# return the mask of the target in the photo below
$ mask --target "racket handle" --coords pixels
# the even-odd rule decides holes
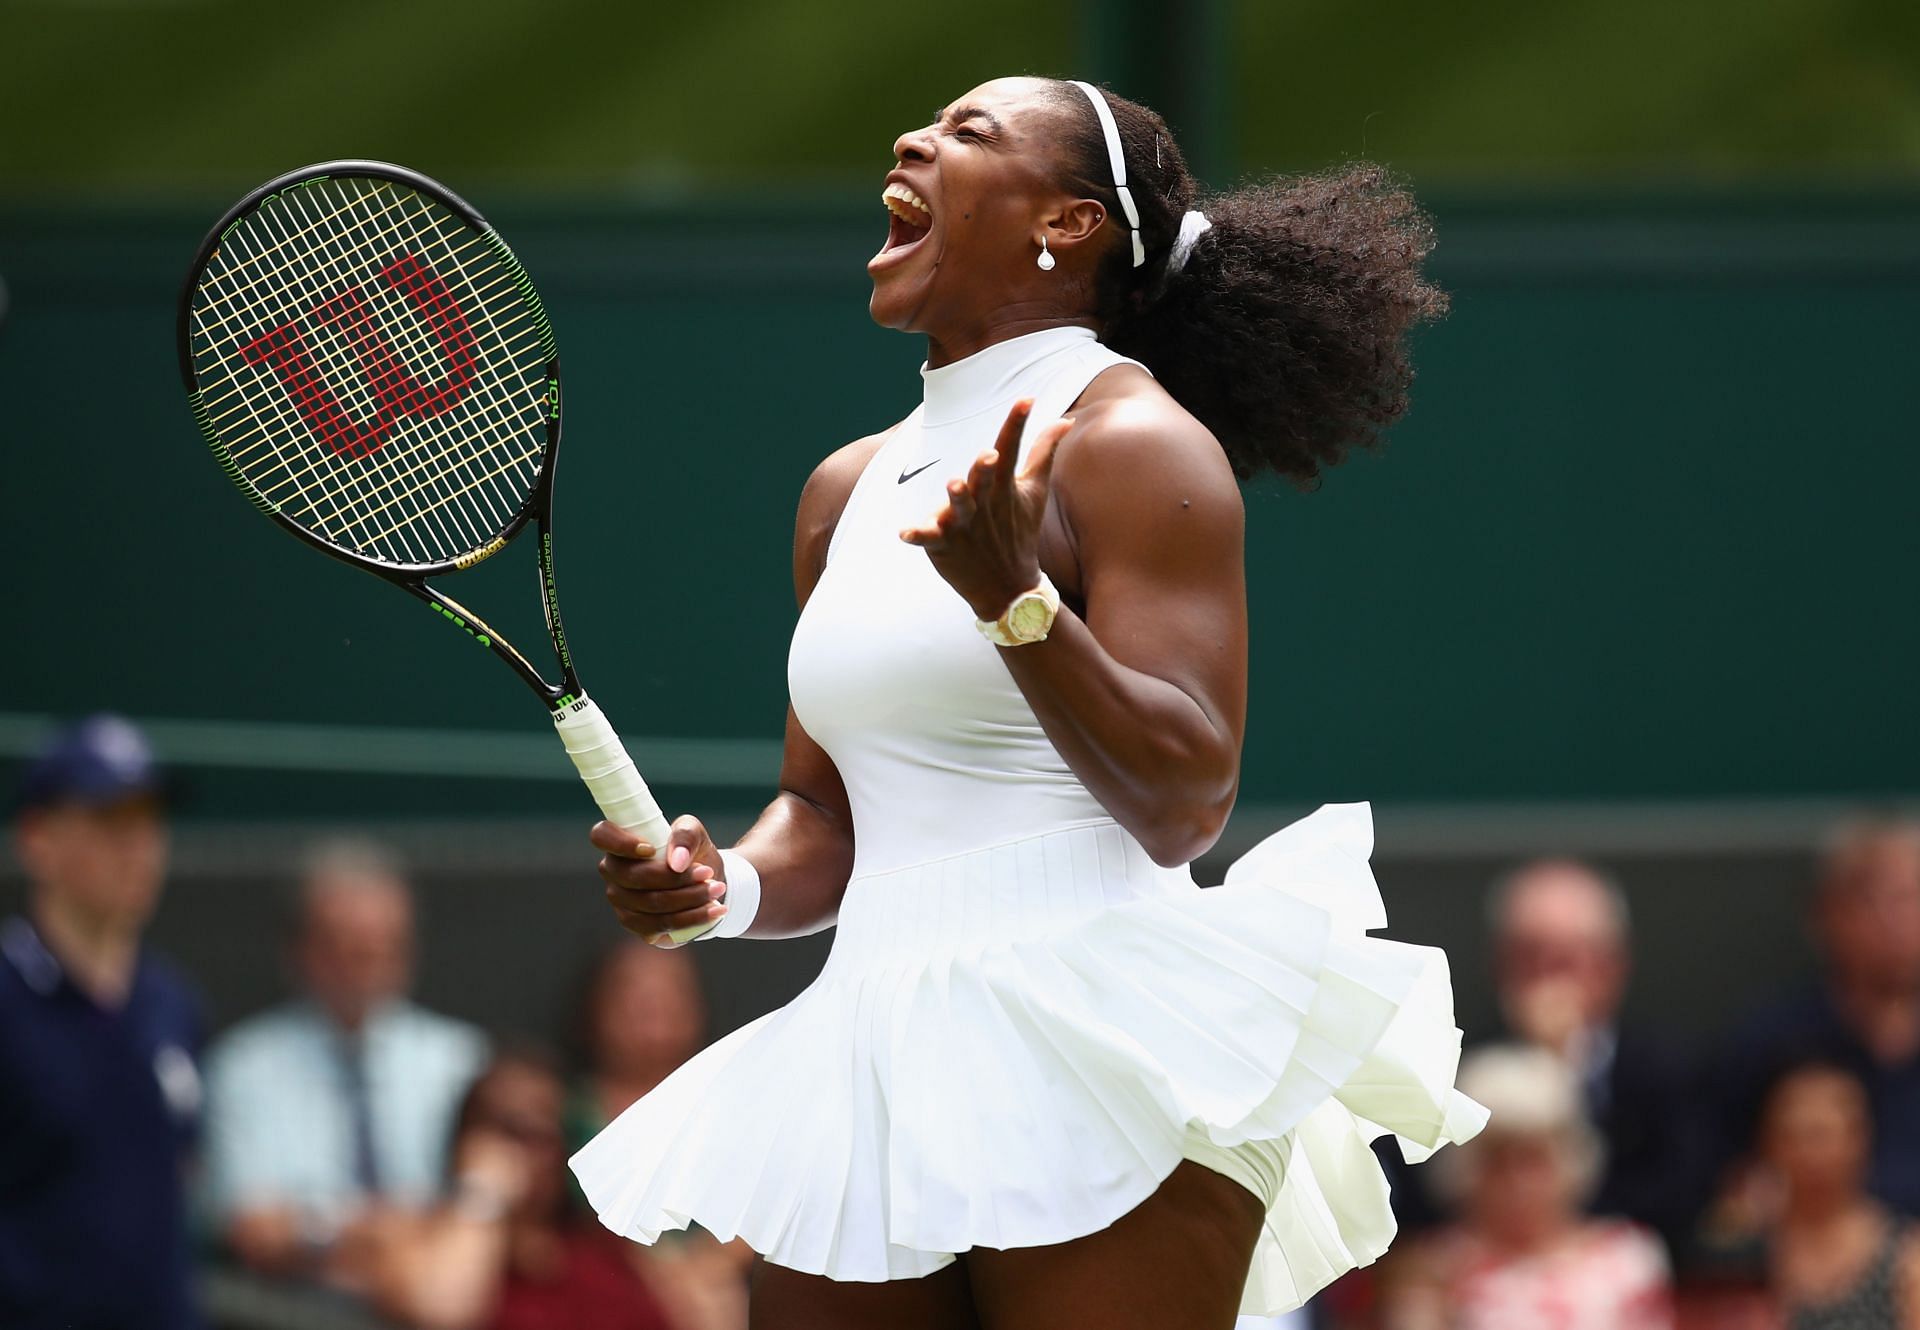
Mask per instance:
[[[671,827],[601,709],[583,693],[553,713],[556,728],[569,755],[605,819],[640,836],[664,855]],[[715,927],[712,923],[670,931],[669,935],[678,946]]]

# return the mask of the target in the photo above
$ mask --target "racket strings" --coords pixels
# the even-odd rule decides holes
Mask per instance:
[[[466,477],[466,483],[453,485],[453,491],[477,491],[492,511],[484,514],[489,526],[508,520],[518,500],[518,494],[495,501],[491,497],[498,490],[485,484],[491,474],[503,474],[512,470],[512,466],[475,469],[470,464],[472,459],[453,456],[454,449],[443,449],[409,468],[402,467],[410,452],[418,452],[403,445],[389,451],[390,461],[384,465],[373,465],[365,468],[368,475],[369,487],[375,478],[385,479],[391,485],[396,479],[403,478],[409,469],[415,470],[435,460],[446,466],[454,478]],[[401,227],[390,222],[376,232],[371,224],[379,215],[365,213],[353,214],[350,208],[336,209],[325,217],[314,218],[305,200],[306,190],[299,195],[288,196],[305,212],[304,220],[325,238],[338,240],[344,235],[341,220],[343,216],[351,223],[351,233],[345,238],[362,246],[372,243],[381,251],[391,247],[391,237],[401,232]],[[382,214],[400,213],[408,224],[406,229],[417,244],[420,239],[419,210],[406,208],[406,198],[400,198],[377,211]],[[412,333],[409,339],[412,353],[418,359],[431,359],[432,349],[418,333],[418,325],[409,320],[394,325]],[[316,294],[315,285],[309,276],[309,280],[296,282],[292,288],[294,299],[282,301],[279,313],[286,312],[284,307],[296,304],[301,300],[311,300]],[[401,494],[398,499],[405,511],[398,520],[410,525],[422,516],[430,515],[432,510],[419,511],[421,505],[405,503],[411,494]],[[322,249],[321,254],[331,260],[325,264],[327,276],[337,279],[341,276],[339,257]],[[469,546],[479,543],[479,534],[470,519],[460,523],[467,538],[458,542]],[[366,505],[366,494],[361,494],[360,511],[352,513],[348,520],[352,524],[356,519],[369,516],[372,508],[381,508],[380,504]],[[336,375],[348,346],[344,340],[332,343]],[[361,532],[351,532],[370,543],[388,533],[369,529]],[[269,249],[284,252],[288,237],[283,234]],[[468,232],[466,249],[480,242]],[[406,434],[418,437],[422,432],[409,425]],[[435,233],[438,238],[445,239],[445,230],[436,226]],[[442,500],[448,496],[444,489],[431,497]],[[498,412],[498,400],[484,403]],[[444,534],[444,524],[436,518],[431,518],[434,525],[439,526]],[[376,399],[374,404],[376,409],[387,404]],[[494,284],[502,287],[508,283],[503,279]],[[481,308],[492,310],[482,299]],[[268,234],[277,234],[276,229],[269,227]],[[256,289],[260,283],[257,277],[252,284]],[[430,488],[415,485],[416,490]],[[385,506],[391,508],[391,500]],[[489,394],[496,399],[498,394]],[[463,467],[462,462],[470,463]]]
[[[232,447],[229,455],[244,464],[254,462],[252,455],[265,447],[280,455],[288,439],[308,445],[302,449],[302,466],[287,465],[287,478],[279,484],[263,483],[263,490],[275,501],[283,500],[290,484],[309,497],[307,483],[315,456],[324,457],[324,452],[314,453],[319,443],[296,422],[288,423],[286,405],[269,396],[265,400],[276,407],[276,414],[285,428],[283,432],[263,431],[253,445]],[[295,280],[289,284],[286,273],[262,267],[242,292],[236,292],[227,299],[208,302],[208,310],[225,325],[222,306],[237,311],[242,294],[264,310],[266,300],[277,293],[283,297],[269,313],[282,320],[293,312],[296,304],[317,305],[319,293],[309,274],[295,273]],[[241,401],[240,405],[223,413],[217,407],[230,397],[245,397],[238,389],[213,400],[215,427],[232,429],[227,418],[243,408],[257,410],[261,401]],[[230,267],[229,272],[255,264],[261,259],[285,250],[290,242],[286,238]],[[326,277],[342,288],[349,287],[337,261],[325,263]],[[230,327],[222,326],[231,341],[242,340]],[[322,533],[332,537],[336,533],[321,519]],[[399,203],[398,197],[382,211],[392,211]],[[345,211],[344,207],[329,215],[328,220]],[[344,508],[335,495],[335,509]]]
[[[398,461],[405,457],[405,448],[403,444],[399,448],[390,454],[396,461],[383,467],[370,465],[365,467],[370,484],[375,478],[393,475]],[[290,288],[296,300],[282,300],[283,305],[297,303],[298,299],[311,299],[315,294],[314,284],[310,281],[296,282]],[[470,521],[458,523],[462,529],[458,534],[462,537],[456,543],[460,545],[470,547],[479,542],[480,533]],[[363,504],[358,506],[359,512],[353,507],[343,503],[335,506],[347,511],[349,521],[364,514],[369,505]],[[494,520],[504,519],[508,513],[501,508],[496,508],[493,512],[486,515],[490,526]],[[294,468],[296,473],[293,478],[298,481],[301,489],[305,491],[307,476],[301,473],[302,468]],[[322,533],[337,539],[343,534],[322,520],[320,525],[329,529]],[[416,336],[414,340],[414,354],[418,357],[421,351],[426,349]],[[336,262],[327,265],[330,275],[338,274],[339,266]],[[439,527],[442,538],[446,536],[446,525],[436,519],[435,525]],[[336,359],[345,347],[343,343],[334,348]],[[455,474],[472,474],[470,470],[463,472],[456,466]],[[298,438],[306,438],[304,434],[296,430],[293,437]],[[364,535],[371,536],[380,534],[369,529]],[[407,432],[410,436],[419,432],[410,427]],[[312,451],[310,447],[306,453],[308,460],[312,459]],[[364,232],[366,228],[363,223],[358,229]],[[406,323],[395,325],[404,328]],[[518,496],[513,497],[517,502]],[[243,462],[248,459],[242,457]]]
[[[545,364],[552,351],[545,322],[509,254],[438,204],[390,181],[348,176],[285,191],[231,227],[195,294],[195,357],[204,406],[239,472],[287,515],[330,542],[394,562],[442,562],[483,547],[513,521],[538,478],[546,435]]]
[[[411,476],[425,470],[436,461],[445,462],[450,450],[415,463],[412,467],[402,469],[402,465],[408,458],[408,450],[402,449],[386,460],[386,470],[389,480],[388,489]],[[491,314],[490,297],[501,288],[512,284],[512,273],[503,271],[490,285],[484,288],[471,287],[478,308]],[[494,319],[494,330],[504,336],[507,327],[514,322],[532,322],[525,306],[516,302],[516,313],[505,320]],[[499,400],[496,396],[483,404],[484,409],[500,424],[510,426],[511,422],[500,419]],[[491,514],[501,524],[510,519],[518,504],[517,494],[504,512],[496,511]],[[415,351],[421,349],[422,338],[418,336],[418,322],[402,322],[400,326],[414,332]],[[455,249],[456,255],[483,242],[469,233],[468,243]],[[413,240],[419,240],[416,216],[408,221]],[[448,466],[457,473],[462,464],[470,464],[476,458],[464,458]],[[494,491],[482,489],[481,500],[490,502]],[[522,376],[522,388],[530,394],[536,391]],[[519,345],[524,349],[534,344],[531,338],[522,338]],[[472,278],[470,268],[463,265],[458,271],[467,278]],[[394,498],[375,511],[383,512],[400,499]],[[525,478],[530,485],[532,478],[530,473]],[[446,238],[436,233],[437,240]],[[538,457],[537,449],[530,455]],[[424,488],[416,484],[415,489]]]
[[[419,447],[397,450],[383,461],[385,483],[376,497],[387,496],[349,526],[350,533],[373,544],[435,513],[451,499],[473,492],[495,531],[509,523],[537,472],[537,462],[513,479],[523,482],[518,493],[502,494],[499,487],[488,483],[539,457],[541,447],[533,446],[488,469],[481,453],[460,454],[458,443],[402,468]],[[510,430],[514,424],[502,415],[498,393],[477,405],[491,417],[491,422]],[[421,322],[402,320],[397,326],[410,331],[413,352],[432,351],[420,334]],[[491,313],[485,295],[511,281],[511,273],[503,273],[487,291],[471,288],[479,309]],[[422,511],[416,503],[409,512],[407,501],[430,490],[441,502]],[[426,389],[416,384],[406,391],[413,403],[422,403]],[[409,238],[420,243],[417,215],[408,219]],[[364,528],[379,517],[384,529],[372,533]],[[464,263],[457,271],[471,283],[471,268]],[[496,318],[492,330],[504,336],[505,326]],[[450,296],[436,296],[436,304],[453,305]],[[522,386],[528,394],[535,391],[522,376]],[[476,236],[461,250],[482,243]],[[523,305],[517,319],[527,321]],[[418,476],[405,490],[398,487]],[[490,531],[475,544],[490,538]],[[435,239],[446,240],[437,230]]]
[[[370,501],[377,479],[387,491],[429,467],[446,461],[451,448],[423,455],[421,432],[408,425],[401,430],[406,442],[384,449],[378,464],[368,465],[366,485],[348,488],[333,497],[329,517],[357,527],[375,515],[376,508]],[[290,471],[282,482],[263,491],[275,501],[299,484],[306,471],[305,467]],[[445,536],[445,528],[440,516],[432,508],[409,512],[408,522],[422,517]],[[520,497],[511,494],[507,511],[501,511],[490,498],[486,500],[490,517],[503,524]],[[239,460],[246,461],[246,454],[271,445],[270,435],[246,449],[238,450]],[[486,538],[464,522],[465,537],[477,545]],[[526,314],[517,314],[500,324],[503,331],[512,325],[529,321]],[[516,350],[527,350],[535,343],[521,335],[513,345]],[[383,510],[408,497],[403,494],[378,507]],[[504,277],[492,284],[495,288],[507,284],[510,279]],[[489,295],[489,288],[480,288],[483,296]]]
[[[275,402],[284,432],[265,431],[253,445],[234,449],[229,455],[245,465],[263,448],[270,449],[282,463],[287,476],[277,484],[262,476],[261,491],[274,502],[286,501],[290,487],[298,490],[307,503],[307,510],[320,534],[343,544],[345,524],[364,514],[365,505],[350,484],[315,501],[307,485],[326,453],[311,431],[302,429],[298,421],[288,422],[286,406]],[[275,318],[284,319],[298,307],[320,308],[323,283],[341,290],[354,289],[337,261],[328,258],[318,281],[311,271],[262,269],[249,283],[245,294],[264,310],[269,297],[281,297],[270,312]],[[332,356],[324,358],[336,379],[346,380],[343,349],[329,340],[322,345],[332,348]],[[444,540],[471,539],[477,534],[470,529],[461,536],[437,521],[437,534]],[[242,409],[257,409],[258,401],[246,401],[242,393],[233,394],[244,398],[234,410],[215,415],[216,422],[224,426],[227,417]],[[287,438],[302,443],[298,465],[284,458],[284,448]],[[420,546],[401,542],[396,547],[411,559],[421,558]],[[362,468],[369,480],[383,469],[368,461]],[[297,408],[301,405],[298,390],[289,394],[289,404]],[[262,218],[262,228],[272,234],[272,223]],[[284,251],[288,243],[284,239],[271,249]],[[220,314],[219,302],[213,302],[213,313]],[[235,299],[223,303],[235,307]]]
[[[237,387],[225,394],[213,392],[209,385],[209,357],[215,362],[229,384],[239,384],[239,371],[226,356],[225,347],[241,340],[215,306],[210,311],[203,297],[208,284],[204,280],[195,300],[193,319],[199,334],[195,351],[196,378],[202,386],[203,409],[243,394]],[[306,483],[307,467],[296,467],[286,459],[282,444],[304,439],[291,400],[262,395],[244,404],[252,418],[241,426],[250,425],[290,476],[309,510],[317,509],[317,499]],[[245,454],[253,450],[238,442],[245,436],[216,416],[211,422],[227,448],[228,461],[258,491],[266,480],[258,463],[245,464]],[[209,311],[219,328],[209,327]],[[322,534],[332,536],[323,527]]]

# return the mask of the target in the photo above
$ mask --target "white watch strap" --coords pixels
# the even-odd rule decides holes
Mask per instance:
[[[732,938],[744,934],[757,913],[761,897],[760,876],[752,863],[735,849],[719,849],[723,867],[723,879],[727,888],[724,900],[728,911],[715,926],[700,934],[700,938]]]

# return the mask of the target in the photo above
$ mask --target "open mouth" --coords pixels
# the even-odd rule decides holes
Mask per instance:
[[[889,232],[885,243],[875,261],[902,257],[930,235],[933,221],[932,208],[912,189],[903,183],[896,182],[888,184],[882,194],[882,200],[889,213]]]

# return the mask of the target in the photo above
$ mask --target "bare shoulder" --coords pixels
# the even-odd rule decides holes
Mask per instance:
[[[1073,408],[1074,427],[1060,445],[1054,469],[1055,488],[1070,524],[1079,527],[1106,514],[1125,524],[1177,517],[1185,524],[1198,520],[1240,531],[1245,521],[1240,489],[1224,451],[1213,435],[1145,372],[1131,366],[1117,366],[1096,378]]]
[[[803,488],[800,504],[803,515],[811,508],[821,510],[831,521],[837,517],[864,468],[878,450],[900,428],[897,424],[875,434],[858,439],[835,450],[817,465]]]
[[[854,441],[834,451],[818,464],[803,488],[796,517],[794,548],[794,573],[797,597],[803,604],[825,564],[829,542],[859,476],[883,444],[899,428],[897,424],[875,434]]]

